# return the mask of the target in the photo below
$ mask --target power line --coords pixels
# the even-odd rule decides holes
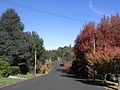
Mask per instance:
[[[76,18],[68,16],[61,15],[56,13],[49,12],[38,9],[27,6],[19,4],[12,2],[4,0],[1,0],[0,2],[4,3],[5,4],[14,5],[14,6],[26,9],[31,10],[36,12],[45,14],[49,15],[63,18],[76,21],[81,22],[87,22],[87,21]]]

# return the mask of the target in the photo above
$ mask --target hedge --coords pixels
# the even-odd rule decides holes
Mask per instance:
[[[0,77],[8,77],[10,75],[16,75],[20,73],[20,70],[18,66],[10,66],[10,64],[4,60],[0,59]]]

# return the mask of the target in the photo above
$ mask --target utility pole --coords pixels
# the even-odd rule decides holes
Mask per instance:
[[[95,55],[96,49],[96,30],[94,33],[93,45],[93,52]]]
[[[95,55],[96,51],[96,33],[94,33],[93,46],[93,52]],[[94,68],[94,82],[95,80],[95,66]]]
[[[94,37],[93,44],[93,52],[95,55],[95,48],[96,50],[95,43],[95,39]]]
[[[95,39],[94,37],[93,44],[93,52],[95,55]],[[95,67],[94,69],[94,82],[95,80]],[[93,65],[93,67],[94,67],[94,66]]]
[[[36,74],[36,59],[37,61],[36,53],[36,49],[35,52],[35,61],[34,70],[35,76]]]

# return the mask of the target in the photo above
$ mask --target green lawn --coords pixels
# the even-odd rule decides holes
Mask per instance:
[[[6,78],[0,78],[0,86],[3,85],[13,82],[18,81],[16,80],[20,80],[18,79]]]
[[[15,82],[21,79],[6,78],[0,78],[0,86],[5,85],[9,83]],[[37,76],[41,76],[43,74],[35,74],[37,75],[29,73],[26,75],[15,75],[16,77],[27,78],[31,78]],[[49,73],[50,71],[52,68],[52,67],[48,70]]]
[[[28,73],[27,75],[15,75],[16,77],[27,78],[31,78],[36,76],[33,74]]]
[[[0,86],[5,85],[9,83],[15,82],[19,80],[21,79],[19,79],[7,78],[0,78]],[[29,78],[35,77],[35,75],[33,74],[28,73],[27,75],[15,75],[16,77]],[[37,74],[36,76],[38,76]]]

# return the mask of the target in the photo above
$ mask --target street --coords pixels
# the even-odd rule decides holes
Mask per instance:
[[[1,88],[0,89],[1,90],[106,90],[106,89],[93,85],[83,83],[78,80],[80,79],[74,78],[72,76],[65,74],[61,72],[62,68],[59,64],[61,63],[56,63],[53,68],[49,74],[33,78],[34,79],[31,79],[21,82],[14,84]]]

